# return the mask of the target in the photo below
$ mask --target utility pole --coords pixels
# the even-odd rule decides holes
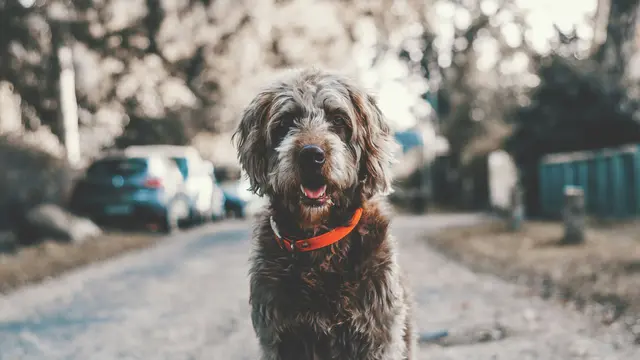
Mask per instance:
[[[60,110],[63,132],[63,142],[65,146],[68,162],[73,166],[77,166],[80,162],[80,155],[78,117],[78,110],[75,86],[75,75],[73,63],[73,51],[64,43],[57,51],[58,60],[60,67],[59,86]]]

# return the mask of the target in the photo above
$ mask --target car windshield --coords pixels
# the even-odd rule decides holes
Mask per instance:
[[[173,159],[176,163],[178,167],[184,178],[187,178],[189,172],[187,159],[183,157],[174,157]]]
[[[125,176],[130,176],[142,173],[147,170],[147,163],[146,159],[136,158],[129,158],[127,159],[107,159],[98,161],[91,165],[87,171],[87,175],[93,177],[118,175]]]

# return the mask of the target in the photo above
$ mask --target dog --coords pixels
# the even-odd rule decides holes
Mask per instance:
[[[391,166],[395,143],[389,126],[374,99],[347,77],[319,69],[294,70],[260,91],[245,109],[233,138],[237,147],[239,161],[249,179],[252,192],[268,198],[270,204],[257,219],[254,236],[255,246],[251,260],[250,279],[251,320],[260,345],[263,360],[361,360],[414,360],[415,338],[410,313],[411,299],[398,263],[395,239],[389,234],[389,213],[384,197],[391,189]]]

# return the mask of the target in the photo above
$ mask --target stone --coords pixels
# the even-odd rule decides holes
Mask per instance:
[[[88,219],[76,216],[56,205],[50,204],[42,204],[29,211],[26,216],[20,230],[20,241],[24,244],[33,244],[48,240],[52,240],[61,242],[80,243],[98,236],[102,233],[101,229],[90,220]]]

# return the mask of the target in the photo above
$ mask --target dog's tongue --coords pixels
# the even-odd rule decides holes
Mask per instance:
[[[317,199],[321,197],[325,194],[326,189],[326,185],[316,189],[309,189],[305,187],[303,187],[303,189],[305,196],[311,199]]]

